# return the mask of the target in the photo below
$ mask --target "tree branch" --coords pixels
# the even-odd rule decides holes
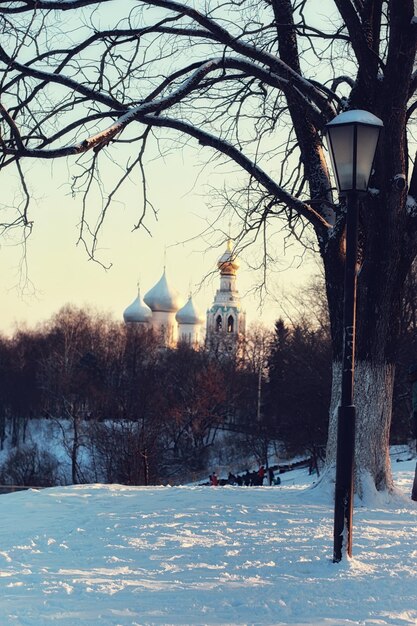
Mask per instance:
[[[251,44],[244,42],[241,38],[237,37],[210,18],[195,9],[174,0],[146,0],[147,5],[157,6],[175,12],[180,16],[185,15],[193,21],[206,29],[216,41],[227,46],[242,55],[269,67],[273,72],[296,86],[298,90],[307,97],[311,98],[325,116],[329,121],[334,115],[334,111],[329,104],[328,99],[307,80],[296,71],[276,56]]]
[[[145,115],[139,117],[141,122],[149,125],[174,129],[193,137],[203,146],[209,146],[222,153],[238,164],[251,176],[264,186],[266,190],[277,198],[277,200],[292,208],[300,215],[308,220],[319,231],[327,233],[331,226],[317,211],[307,204],[296,198],[288,193],[281,187],[261,168],[231,144],[199,128],[197,128],[183,121],[160,116],[156,117],[152,115]]]
[[[127,111],[113,124],[104,131],[99,132],[78,144],[71,146],[49,150],[24,148],[21,141],[17,149],[4,147],[4,153],[11,155],[44,158],[48,159],[78,154],[108,143],[130,123],[144,115],[163,111],[181,101],[201,85],[202,80],[208,73],[219,70],[232,69],[238,69],[244,72],[247,77],[250,73],[263,82],[274,87],[279,87],[288,92],[289,88],[288,83],[279,77],[272,74],[253,64],[240,59],[223,58],[211,60],[199,66],[193,74],[174,91],[167,96],[155,100],[151,99]],[[301,104],[321,128],[325,121],[318,111],[293,87],[292,91],[293,97],[299,100]],[[181,73],[175,73],[175,79],[183,73],[187,74],[189,68],[184,68]],[[164,82],[164,87],[168,86],[170,82],[168,78]],[[48,141],[44,140],[42,144],[47,145]],[[159,89],[153,93],[159,93]],[[54,78],[60,78],[53,75]]]
[[[0,44],[0,60],[4,62],[9,68],[16,70],[24,75],[33,77],[42,81],[46,84],[51,82],[62,85],[85,96],[94,101],[119,110],[123,108],[122,104],[112,97],[91,88],[68,77],[57,74],[47,72],[33,68],[28,65],[22,64],[14,60],[5,52],[4,48]]]
[[[370,43],[366,36],[366,30],[361,22],[358,13],[358,7],[355,8],[350,0],[334,0],[337,7],[348,31],[350,36],[350,42],[354,51],[357,60],[360,67],[366,67],[374,65],[375,58],[371,48]]]
[[[54,0],[18,0],[20,5],[15,7],[5,6],[12,3],[8,0],[0,0],[0,14],[14,14],[40,10],[49,10],[70,11],[77,8],[80,8],[97,4],[102,4],[113,1],[111,0]]]
[[[24,150],[24,145],[20,134],[17,126],[15,122],[1,102],[0,103],[0,114],[1,116],[9,127],[12,136],[17,146],[17,150],[21,152]],[[4,139],[2,136],[1,140],[4,145]]]

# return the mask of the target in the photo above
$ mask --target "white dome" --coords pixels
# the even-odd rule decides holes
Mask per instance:
[[[193,325],[200,324],[204,323],[204,319],[198,311],[195,306],[192,300],[191,295],[186,304],[177,312],[176,317],[176,321],[180,324],[188,324]]]
[[[153,312],[175,312],[182,306],[182,301],[177,291],[168,285],[167,279],[164,271],[163,275],[155,286],[145,294],[144,300]]]
[[[152,312],[148,306],[144,303],[139,293],[135,300],[126,308],[123,314],[124,321],[127,323],[129,322],[140,323],[147,323],[151,321],[152,317]]]

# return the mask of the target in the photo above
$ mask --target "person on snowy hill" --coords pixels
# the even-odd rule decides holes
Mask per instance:
[[[212,472],[214,473],[210,476],[210,482],[211,486],[218,486],[218,478],[216,474],[216,472]]]
[[[244,475],[243,480],[245,486],[250,486],[251,484],[251,476],[249,470],[247,469]]]
[[[264,466],[261,466],[258,471],[257,476],[257,484],[262,486],[263,484],[264,479],[265,475],[265,470]]]
[[[237,478],[233,473],[229,472],[227,482],[227,484],[232,485],[236,485],[237,483]]]

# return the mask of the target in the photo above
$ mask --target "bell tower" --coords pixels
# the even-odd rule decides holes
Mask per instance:
[[[206,340],[207,346],[211,349],[223,352],[234,352],[237,348],[239,340],[245,336],[246,315],[242,309],[238,290],[236,284],[237,272],[240,266],[239,261],[233,253],[230,238],[226,249],[220,258],[217,264],[220,274],[220,287],[217,291],[211,308],[207,311]]]

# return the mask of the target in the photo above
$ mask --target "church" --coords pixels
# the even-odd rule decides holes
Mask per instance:
[[[231,241],[229,240],[225,251],[217,262],[219,273],[220,283],[211,306],[207,311],[205,320],[196,308],[191,294],[185,304],[180,295],[169,283],[165,267],[161,279],[141,298],[140,290],[135,300],[125,309],[123,315],[125,323],[152,329],[161,336],[161,342],[167,347],[175,347],[180,342],[185,342],[196,348],[205,344],[210,349],[232,350],[245,335],[246,325],[246,317],[242,307],[236,282],[239,262],[232,250]]]

